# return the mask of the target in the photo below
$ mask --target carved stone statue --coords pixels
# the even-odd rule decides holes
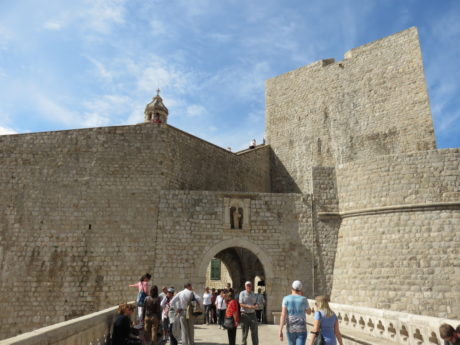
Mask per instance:
[[[233,229],[242,229],[243,227],[243,214],[244,212],[242,207],[237,207],[234,206],[230,207],[230,228]]]
[[[238,221],[238,228],[241,229],[243,228],[243,208],[239,208],[237,209],[238,215],[237,213]]]

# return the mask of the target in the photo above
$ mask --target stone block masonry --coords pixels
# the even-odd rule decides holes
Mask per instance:
[[[330,60],[323,60],[268,80],[266,84],[266,138],[273,151],[271,177],[273,190],[280,192],[312,192],[312,184],[308,171],[315,166],[330,166],[355,160],[371,158],[375,156],[434,149],[435,141],[423,70],[423,65],[416,28],[412,28],[399,33],[354,49],[347,53],[344,60],[334,63]]]
[[[0,137],[0,292],[0,303],[3,309],[0,325],[0,334],[4,337],[99,310],[104,307],[135,298],[135,290],[126,286],[139,280],[140,274],[153,270],[157,237],[156,233],[160,200],[160,190],[171,188],[193,189],[266,191],[269,187],[268,166],[268,147],[261,148],[239,156],[167,125],[145,124],[141,125],[26,134]]]
[[[148,122],[158,109],[146,114],[147,122],[139,125],[0,136],[0,338],[81,316],[135,298],[137,289],[127,287],[147,271],[153,274],[152,284],[181,286],[189,280],[200,293],[203,289],[210,260],[217,256],[225,262],[236,288],[241,289],[243,280],[261,278],[266,282],[268,321],[279,311],[282,297],[289,293],[292,280],[302,279],[307,298],[331,293],[332,301],[352,306],[371,307],[446,318],[460,318],[460,293],[458,286],[460,219],[460,149],[436,150],[417,31],[413,28],[348,51],[343,61],[323,60],[269,80],[266,89],[266,136],[268,145],[233,153],[166,124]],[[161,103],[162,115],[175,116]],[[412,334],[419,339],[420,329]]]

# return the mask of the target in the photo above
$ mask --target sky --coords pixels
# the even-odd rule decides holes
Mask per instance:
[[[0,134],[9,134],[143,123],[145,105],[151,101],[158,87],[169,112],[168,123],[222,147],[231,147],[234,151],[246,148],[253,137],[260,143],[264,132],[264,84],[267,79],[325,58],[343,59],[344,53],[350,49],[414,26],[418,27],[438,148],[460,147],[460,1],[452,0],[204,0],[0,0]]]

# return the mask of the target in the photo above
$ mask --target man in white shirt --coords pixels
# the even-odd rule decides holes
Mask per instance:
[[[217,312],[217,316],[218,320],[219,328],[223,328],[223,324],[225,317],[226,308],[227,308],[225,300],[225,290],[221,290],[220,295],[217,296],[215,306],[216,304]]]
[[[201,298],[193,292],[192,284],[187,282],[184,286],[184,290],[181,291],[171,300],[170,305],[175,309],[178,316],[181,327],[182,345],[194,345],[194,332],[193,319],[191,315],[187,315],[187,309],[190,304],[194,300],[199,304],[201,304]]]
[[[212,314],[211,316],[212,311],[211,306],[212,308],[212,303],[211,298],[212,300],[212,295],[208,286],[207,288],[206,286],[203,296],[204,316],[205,322],[208,326],[210,324],[212,319]]]

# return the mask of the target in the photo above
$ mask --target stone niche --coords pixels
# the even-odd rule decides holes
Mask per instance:
[[[224,199],[224,217],[223,221],[224,225],[224,229],[229,230],[243,231],[250,229],[250,199],[246,198],[228,197]]]

